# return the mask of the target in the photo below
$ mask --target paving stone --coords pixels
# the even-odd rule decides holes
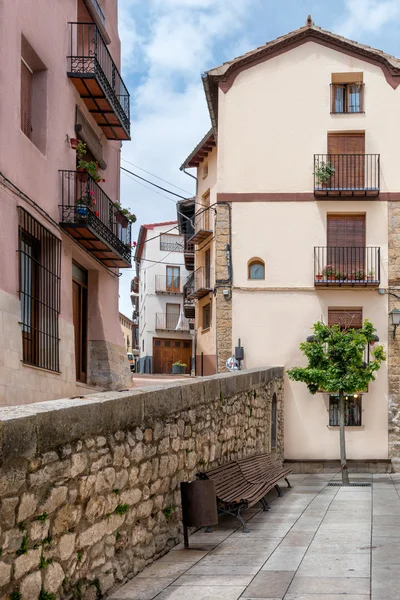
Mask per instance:
[[[174,586],[235,586],[248,586],[252,580],[254,576],[250,574],[246,575],[239,575],[235,574],[225,575],[189,575],[187,574],[183,575],[174,581]]]
[[[296,571],[298,568],[307,550],[307,547],[280,547],[274,551],[261,570],[290,571]]]
[[[115,591],[112,595],[108,597],[108,600],[151,600],[155,597],[174,581],[174,578],[154,578],[146,579],[137,577],[124,586],[119,590]]]
[[[157,596],[157,600],[188,600],[189,597],[192,600],[238,600],[244,590],[244,587],[214,586],[201,587],[191,586],[187,586],[177,587],[173,585],[169,587]]]
[[[370,577],[370,558],[369,554],[334,554],[319,552],[317,553],[307,553],[298,571],[298,576],[345,577]]]
[[[248,587],[243,595],[243,598],[266,598],[265,594],[267,590],[269,595],[272,598],[283,598],[295,574],[295,571],[261,571],[256,576]]]
[[[299,594],[303,593],[314,594],[337,594],[341,595],[350,594],[369,595],[370,591],[370,577],[361,578],[353,577],[347,577],[343,578],[339,577],[320,577],[316,576],[312,577],[296,575],[293,580],[288,590],[288,594]],[[383,596],[380,600],[384,600]]]

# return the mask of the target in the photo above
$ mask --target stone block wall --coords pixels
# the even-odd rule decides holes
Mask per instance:
[[[164,388],[148,388],[142,391],[110,392],[93,395],[90,399],[62,400],[0,409],[0,600],[36,600],[40,598],[96,600],[140,571],[182,539],[179,482],[195,479],[196,472],[227,462],[232,459],[270,450],[271,406],[273,392],[278,396],[278,423],[277,460],[283,462],[283,368],[275,367],[220,375],[182,384],[172,383]]]
[[[226,366],[226,362],[233,352],[232,329],[232,282],[224,285],[217,282],[229,280],[230,275],[227,260],[226,250],[229,243],[230,245],[230,214],[231,206],[227,204],[219,203],[217,210],[215,222],[215,240],[216,258],[215,262],[216,276],[216,316],[217,338],[217,365],[219,373],[227,371]],[[229,291],[229,296],[225,296],[222,291],[226,289]]]
[[[388,320],[389,336],[388,359],[388,390],[389,394],[388,403],[388,412],[389,458],[391,458],[393,471],[397,472],[400,471],[400,334],[399,330],[394,338],[392,332],[390,313],[393,309],[400,309],[400,301],[389,293],[388,298]],[[388,272],[388,281],[390,290],[397,296],[400,296],[400,203],[391,200],[388,204],[388,253],[389,257]]]

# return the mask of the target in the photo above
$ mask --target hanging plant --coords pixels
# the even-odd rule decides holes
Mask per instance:
[[[127,219],[129,223],[135,223],[137,219],[135,214],[131,213],[129,209],[123,208],[120,203],[114,201],[114,205],[118,210],[120,214],[116,213],[115,214],[117,221],[118,222],[122,223],[122,218],[120,221],[120,216],[121,214]]]

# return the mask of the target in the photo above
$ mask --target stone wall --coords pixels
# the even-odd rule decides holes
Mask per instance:
[[[392,466],[394,471],[400,471],[400,332],[398,331],[396,337],[391,336],[390,314],[388,317],[389,336],[388,359],[388,395],[389,409],[388,424],[389,446],[389,456],[392,460]],[[389,287],[392,292],[400,297],[400,204],[397,202],[388,202],[388,241],[389,245],[388,252],[389,257],[388,272],[388,277]],[[393,296],[389,294],[388,299],[388,310],[389,314],[394,308],[400,309],[400,301]]]
[[[127,358],[127,354],[124,347],[113,344],[105,340],[88,340],[88,371],[89,375],[88,380],[89,385],[109,390],[116,390],[125,387],[131,387],[132,383],[130,368]]]
[[[217,209],[215,222],[216,272],[216,316],[217,338],[217,364],[218,372],[226,372],[226,361],[231,356],[233,351],[232,332],[232,282],[223,285],[217,282],[223,280],[228,280],[230,275],[228,267],[226,250],[229,243],[230,245],[230,215],[231,205],[219,203]],[[229,296],[225,296],[223,292],[225,289],[229,291]]]
[[[196,472],[236,458],[270,450],[271,404],[273,392],[278,395],[278,436],[277,459],[283,461],[283,368],[276,367],[220,375],[182,384],[172,383],[166,387],[124,392],[110,392],[94,395],[90,399],[62,400],[0,409],[0,526],[1,530],[0,599],[35,600],[39,598],[95,600],[137,573],[181,540],[179,481],[194,480]]]

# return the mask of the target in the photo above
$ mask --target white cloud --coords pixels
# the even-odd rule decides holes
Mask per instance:
[[[342,35],[346,37],[359,39],[363,33],[373,33],[378,35],[383,27],[391,22],[395,19],[400,17],[400,4],[399,0],[346,0],[344,2],[347,13],[338,28],[338,32]]]
[[[125,84],[140,65],[142,78],[136,86],[130,88],[132,121],[131,128],[132,141],[124,144],[122,154],[123,158],[187,190],[189,195],[194,193],[194,181],[179,171],[179,166],[209,128],[210,122],[201,79],[201,72],[218,64],[215,58],[216,45],[223,46],[223,55],[236,56],[238,48],[245,46],[248,50],[248,43],[243,36],[246,17],[251,7],[257,0],[151,0],[146,3],[146,15],[143,16],[143,3],[132,0],[119,0],[119,31],[121,39],[123,72]],[[173,203],[138,184],[121,173],[121,201],[123,205],[132,207],[138,218],[132,239],[136,239],[141,223],[172,220],[176,218],[176,209]],[[120,308],[125,314],[130,315],[129,286],[133,273],[125,271],[120,280]],[[148,175],[122,161],[123,166],[148,178]]]

